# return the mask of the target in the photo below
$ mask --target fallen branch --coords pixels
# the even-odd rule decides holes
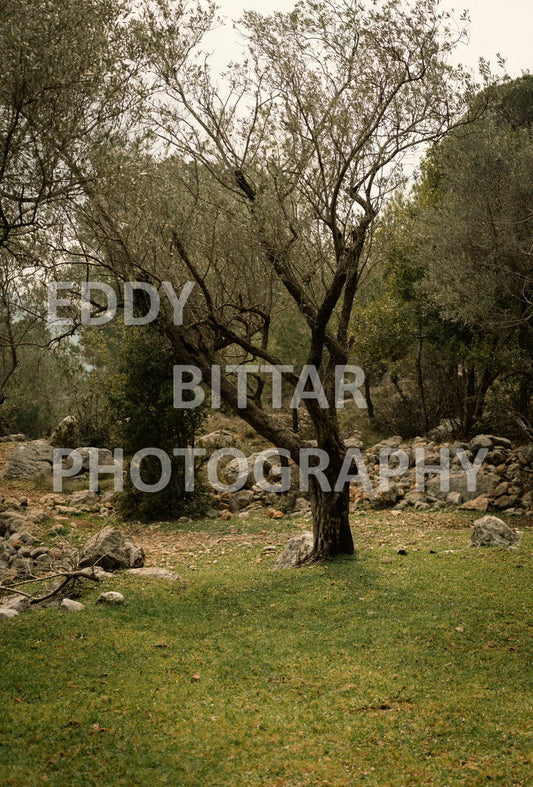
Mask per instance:
[[[58,594],[69,582],[84,578],[99,582],[100,578],[95,574],[93,566],[69,572],[63,572],[39,578],[33,578],[19,582],[13,585],[7,586],[0,584],[0,591],[5,590],[12,593],[14,589],[27,584],[46,581],[51,579],[62,578],[63,580],[54,589],[43,596],[36,597],[23,591],[16,589],[16,594],[30,599],[30,604],[37,604],[49,599]]]

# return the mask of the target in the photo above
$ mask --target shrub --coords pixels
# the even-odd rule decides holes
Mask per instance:
[[[185,492],[185,469],[183,457],[173,457],[173,448],[193,447],[196,433],[206,418],[206,408],[175,409],[173,405],[173,366],[176,360],[167,341],[150,326],[130,329],[124,335],[118,372],[114,376],[109,393],[111,411],[116,420],[115,429],[117,442],[123,449],[126,457],[130,457],[143,448],[159,448],[169,456],[171,463],[171,477],[169,483],[160,492],[148,493],[136,489],[128,475],[124,491],[119,498],[120,511],[127,518],[149,521],[169,519],[202,512],[209,506],[209,497],[196,472],[195,492]],[[157,483],[161,475],[161,465],[157,457],[147,455],[141,464],[141,478],[147,484]]]

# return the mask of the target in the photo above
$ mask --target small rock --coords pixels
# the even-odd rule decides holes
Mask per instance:
[[[363,447],[363,443],[358,437],[354,436],[344,440],[344,444],[346,448],[353,448],[362,449]]]
[[[27,517],[17,512],[8,510],[6,511],[0,512],[0,532],[16,532],[14,531],[23,532],[31,523]]]
[[[387,489],[377,490],[370,495],[370,502],[372,506],[379,507],[393,505],[397,503],[399,496],[397,485],[393,484]]]
[[[106,571],[99,566],[95,565],[81,569],[79,573],[83,576],[90,578],[96,577],[96,579],[100,581],[106,579],[115,577],[113,573]]]
[[[97,495],[95,492],[88,490],[81,490],[73,492],[70,496],[68,500],[71,506],[76,508],[86,506],[90,508],[96,504],[97,500]]]
[[[60,605],[60,609],[64,611],[73,612],[78,612],[84,610],[85,606],[81,603],[71,599],[67,598],[63,598]]]
[[[7,607],[4,606],[0,607],[0,619],[7,619],[12,618],[16,616],[19,614],[16,609],[14,609]]]
[[[284,513],[280,510],[273,508],[268,508],[266,512],[267,517],[273,519],[280,519],[284,517]]]
[[[48,514],[43,509],[39,508],[31,508],[26,511],[27,519],[36,524],[40,524],[48,518]]]
[[[109,591],[104,593],[103,593],[97,598],[96,603],[102,603],[110,605],[120,605],[124,604],[125,599],[121,593],[114,591]]]
[[[423,501],[419,501],[414,504],[415,511],[416,510],[429,510],[432,506],[428,503]]]
[[[313,533],[309,531],[304,532],[290,539],[283,551],[278,558],[273,569],[277,570],[296,567],[305,561],[312,553],[314,541]]]
[[[198,444],[208,449],[212,450],[220,448],[233,446],[238,443],[237,436],[232,432],[228,430],[220,429],[209,434],[202,436],[197,440]]]
[[[33,545],[37,543],[38,539],[31,534],[26,532],[21,534],[20,539],[24,544],[29,545]]]
[[[494,500],[494,506],[502,510],[514,507],[518,500],[517,495],[503,495]]]
[[[510,440],[506,438],[498,436],[490,435],[490,437],[494,445],[508,450],[512,449],[512,444]]]
[[[235,512],[240,510],[246,507],[252,502],[253,498],[253,492],[250,490],[246,490],[244,489],[237,492],[233,493],[230,499],[230,506],[231,510]]]
[[[15,610],[19,614],[26,611],[30,608],[30,601],[27,597],[19,595],[15,595],[2,599],[2,607],[11,609]]]
[[[104,528],[87,542],[80,557],[80,567],[84,567],[99,564],[104,570],[112,570],[124,568],[141,567],[144,562],[144,553],[142,549],[134,544],[132,540],[117,529],[110,526]]]
[[[66,499],[64,495],[54,494],[47,494],[41,498],[41,504],[44,505],[54,507],[52,506],[60,505],[64,504]]]
[[[143,567],[128,569],[123,573],[142,576],[147,576],[160,579],[179,581],[181,578],[177,573],[162,567]]]
[[[449,492],[445,501],[451,505],[457,506],[461,505],[462,501],[462,495],[458,492]]]
[[[69,517],[71,516],[75,516],[79,515],[82,511],[82,507],[77,507],[58,505],[56,507],[56,512],[61,515]],[[87,506],[86,510],[89,511],[89,509]]]
[[[47,547],[43,546],[39,546],[32,549],[29,556],[33,559],[35,559],[43,555],[48,555],[50,550]]]
[[[461,510],[474,510],[483,512],[487,511],[490,503],[490,498],[484,495],[481,495],[472,500],[467,501],[461,505]]]
[[[488,435],[478,435],[471,439],[469,444],[469,448],[474,454],[478,452],[481,448],[491,449],[494,445],[493,438]]]

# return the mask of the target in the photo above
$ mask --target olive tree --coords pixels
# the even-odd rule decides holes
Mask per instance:
[[[355,296],[366,267],[373,225],[383,202],[403,179],[402,164],[416,147],[438,139],[455,124],[466,122],[463,99],[472,86],[463,70],[450,64],[450,52],[464,33],[432,0],[362,2],[300,2],[288,13],[245,13],[240,26],[248,46],[246,59],[230,66],[223,79],[213,74],[201,49],[202,34],[213,24],[210,10],[184,12],[182,5],[160,0],[139,18],[138,36],[150,69],[148,79],[154,97],[148,122],[157,138],[158,162],[138,173],[134,194],[129,194],[130,221],[118,205],[117,187],[94,199],[89,223],[105,247],[104,264],[123,279],[140,274],[150,282],[170,281],[177,287],[190,279],[195,285],[180,326],[162,322],[175,350],[176,362],[198,366],[208,382],[215,362],[232,354],[241,361],[289,368],[294,362],[289,351],[283,358],[272,347],[271,328],[282,310],[290,309],[306,327],[306,364],[317,369],[326,399],[305,398],[317,445],[329,458],[321,481],[311,475],[309,488],[314,522],[314,559],[352,553],[354,547],[348,519],[349,503],[345,448],[339,429],[335,391],[336,369],[348,363]],[[252,377],[245,408],[239,406],[238,388],[232,375],[222,375],[221,398],[262,435],[297,461],[309,443],[261,402]],[[285,385],[297,385],[297,369],[283,369]]]

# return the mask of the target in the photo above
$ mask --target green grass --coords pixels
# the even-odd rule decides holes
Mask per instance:
[[[532,532],[526,530],[520,551],[468,550],[469,529],[445,527],[446,515],[404,520],[375,513],[354,518],[354,533],[361,548],[357,557],[292,571],[272,572],[274,557],[263,555],[261,541],[215,544],[195,556],[195,571],[177,562],[182,584],[119,575],[104,586],[125,593],[126,606],[106,609],[93,604],[102,587],[84,586],[85,612],[66,615],[54,609],[33,612],[1,624],[2,694],[0,729],[0,783],[16,785],[170,785],[182,787],[271,787],[388,785],[529,785],[531,781],[531,628]],[[279,522],[204,522],[212,534],[246,526],[278,536]],[[179,526],[198,532],[197,522]],[[397,555],[397,547],[406,546],[407,556]]]

